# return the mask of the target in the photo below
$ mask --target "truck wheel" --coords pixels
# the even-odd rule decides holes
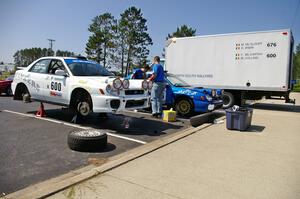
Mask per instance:
[[[232,94],[229,92],[224,92],[223,97],[223,108],[226,109],[232,107],[234,105],[235,101],[233,94]]]
[[[177,100],[175,104],[175,108],[179,115],[184,116],[190,116],[193,112],[193,104],[191,100],[187,98],[182,98],[178,100]]]
[[[74,131],[69,134],[67,139],[69,148],[72,150],[83,152],[95,152],[100,151],[106,148],[107,144],[107,135],[105,132],[97,130],[83,130],[79,131]]]

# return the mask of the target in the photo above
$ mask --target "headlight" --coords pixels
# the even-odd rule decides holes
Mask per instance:
[[[148,81],[148,89],[151,90],[153,86],[153,82],[152,81]]]
[[[126,80],[123,80],[123,87],[124,89],[128,89],[130,85],[130,83],[128,79],[124,79]]]
[[[122,85],[122,81],[118,78],[117,78],[113,80],[113,88],[116,89],[121,89]]]
[[[143,80],[145,81],[142,81],[142,88],[145,90],[147,90],[148,86],[148,84],[147,80]]]
[[[221,90],[221,94],[223,97],[224,94],[224,90]]]
[[[212,97],[210,95],[206,95],[207,102],[208,101],[212,101]]]
[[[107,85],[106,88],[106,92],[110,93],[112,90],[112,89],[111,85]]]
[[[213,89],[212,92],[212,97],[215,97],[216,95],[216,90]]]

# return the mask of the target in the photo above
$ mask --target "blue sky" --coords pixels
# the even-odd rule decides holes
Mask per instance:
[[[185,24],[197,29],[197,35],[216,34],[238,32],[281,29],[286,28],[292,28],[296,44],[300,43],[300,8],[296,11],[299,0],[200,0],[187,0],[181,1],[159,0],[59,0],[0,0],[0,61],[9,62],[13,62],[13,54],[19,49],[35,47],[49,47],[48,38],[55,39],[54,50],[60,49],[72,51],[78,53],[84,54],[85,46],[89,36],[88,27],[94,17],[108,11],[118,18],[123,11],[130,6],[135,6],[142,9],[145,18],[148,20],[147,25],[154,44],[150,48],[150,55],[161,55],[165,42],[165,38],[168,33],[175,31],[178,26]]]

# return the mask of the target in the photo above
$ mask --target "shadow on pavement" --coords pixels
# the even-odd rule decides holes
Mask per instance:
[[[92,151],[91,153],[91,151],[87,152],[80,152],[76,151],[76,152],[81,153],[87,153],[94,154],[94,153],[98,154],[114,151],[116,149],[116,145],[115,145],[111,143],[107,143],[107,145],[104,149],[100,149],[96,151]]]
[[[122,134],[139,135],[158,136],[166,134],[165,131],[171,129],[180,129],[185,126],[182,122],[178,122],[175,124],[167,123],[160,120],[155,119],[151,119],[150,116],[141,115],[138,113],[131,113],[129,114],[107,114],[107,117],[101,117],[97,114],[91,114],[84,118],[81,123],[82,126],[91,127],[97,129],[104,129],[110,131],[114,131],[114,132]],[[47,109],[46,114],[47,118],[50,118],[67,122],[71,121],[74,115],[69,112],[68,109]],[[35,114],[36,112],[31,111],[30,114]]]
[[[2,94],[0,94],[0,97],[3,97],[7,98],[12,97],[12,95]]]
[[[251,108],[267,110],[279,111],[290,112],[295,112],[300,113],[300,106],[296,105],[282,104],[277,104],[261,103],[257,103],[250,106]]]
[[[265,126],[255,125],[251,125],[246,131],[242,131],[244,132],[248,133],[246,132],[253,133],[259,133],[263,132],[263,131],[265,128]]]

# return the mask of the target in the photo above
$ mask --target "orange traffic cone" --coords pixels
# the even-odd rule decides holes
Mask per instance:
[[[36,116],[39,117],[45,117],[46,116],[46,112],[45,112],[43,103],[41,101],[40,106],[39,110],[36,112]]]

